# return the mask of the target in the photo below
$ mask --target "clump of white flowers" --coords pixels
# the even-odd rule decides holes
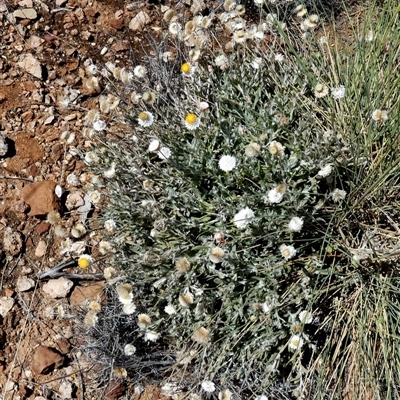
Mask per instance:
[[[333,79],[318,69],[314,62],[306,72],[296,57],[273,44],[267,53],[260,44],[286,29],[276,12],[258,23],[246,21],[244,6],[233,0],[226,0],[219,15],[197,15],[185,23],[174,9],[167,9],[163,16],[165,35],[175,44],[165,48],[157,57],[130,70],[113,66],[111,73],[130,90],[126,98],[130,108],[127,118],[133,131],[116,140],[96,113],[89,114],[85,123],[94,142],[100,144],[98,149],[89,148],[83,160],[101,180],[101,186],[90,185],[89,197],[97,213],[101,204],[101,230],[104,237],[99,239],[90,233],[94,254],[115,268],[103,270],[107,286],[114,293],[118,315],[125,330],[132,331],[119,346],[121,357],[136,357],[143,348],[150,355],[153,350],[178,361],[171,368],[189,364],[197,378],[191,388],[205,396],[232,399],[231,382],[238,377],[259,387],[260,394],[291,365],[298,369],[304,349],[315,346],[309,329],[319,321],[320,310],[313,304],[314,284],[323,274],[318,273],[332,262],[324,253],[328,247],[324,235],[336,223],[338,214],[345,212],[351,185],[343,178],[360,160],[349,153],[349,143],[331,113],[345,110],[353,88],[344,78]],[[201,62],[208,38],[207,32],[218,21],[231,37],[225,47]],[[293,12],[293,22],[308,34],[319,25],[319,16],[309,13],[305,5],[298,5]],[[375,128],[386,127],[387,111],[369,108],[365,119]],[[273,1],[257,0],[260,11]],[[102,98],[102,114],[110,109]],[[181,44],[188,48],[184,53],[179,50]]]

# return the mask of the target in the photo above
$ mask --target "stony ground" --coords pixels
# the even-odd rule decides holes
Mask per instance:
[[[105,79],[99,79],[99,85],[92,82],[87,72],[87,65],[96,65],[100,68],[109,60],[120,66],[132,67],[146,50],[146,44],[142,36],[144,31],[157,37],[161,29],[162,13],[174,4],[168,2],[109,0],[105,1],[79,0],[24,0],[0,2],[0,308],[0,399],[105,399],[128,398],[129,387],[111,377],[109,387],[96,387],[96,368],[86,362],[79,346],[85,339],[79,336],[77,328],[91,300],[104,302],[104,285],[101,272],[104,267],[100,261],[82,273],[74,262],[60,276],[37,277],[66,260],[75,259],[82,247],[78,245],[62,254],[62,243],[70,234],[71,228],[78,222],[86,222],[88,211],[96,213],[88,204],[82,189],[90,178],[85,172],[79,153],[90,145],[90,138],[84,136],[85,117],[89,110],[99,110],[99,95],[111,91]],[[119,111],[112,111],[103,116],[109,131],[122,135],[127,128]],[[94,229],[82,242],[96,255],[99,240]],[[149,388],[141,397],[158,398],[159,390]],[[62,219],[55,223],[51,217],[57,218],[58,211]],[[73,238],[73,243],[83,244]]]

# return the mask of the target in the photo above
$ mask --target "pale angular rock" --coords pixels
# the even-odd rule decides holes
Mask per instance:
[[[35,9],[33,8],[27,8],[23,9],[18,9],[13,12],[13,16],[16,18],[25,19],[30,19],[32,20],[37,18],[37,13]]]
[[[43,257],[44,256],[46,252],[47,246],[46,242],[42,240],[40,240],[35,250],[35,257],[39,259]]]
[[[66,202],[65,204],[68,210],[70,210],[81,207],[82,206],[85,204],[84,198],[83,198],[81,193],[77,192],[73,193],[70,193],[67,197]]]
[[[0,133],[0,157],[2,157],[6,155],[8,151],[7,137],[4,135]]]
[[[5,252],[12,256],[19,254],[22,249],[23,243],[23,238],[21,233],[17,231],[13,231],[11,227],[7,227],[4,234],[3,241],[3,248]]]
[[[33,6],[33,1],[31,0],[21,0],[23,1],[19,1],[18,4],[21,7],[32,8]]]
[[[0,299],[0,315],[3,317],[5,317],[10,310],[11,310],[14,305],[15,301],[13,298],[9,297],[3,297],[1,298]]]
[[[5,386],[5,388],[4,388],[6,392],[8,392],[13,391],[15,387],[15,383],[11,381],[8,381]]]
[[[59,387],[59,395],[64,399],[71,399],[73,390],[72,383],[67,381],[62,381]]]
[[[61,277],[61,278],[49,280],[44,286],[43,284],[43,291],[53,298],[63,298],[67,296],[71,289],[73,285],[72,281],[63,277]]]
[[[50,116],[45,120],[43,124],[45,125],[49,125],[50,124],[54,121],[55,117],[56,116],[52,115]]]
[[[28,53],[21,56],[21,60],[18,64],[18,66],[30,74],[39,79],[42,79],[42,68],[40,63],[32,54]]]
[[[80,221],[84,223],[86,220],[88,216],[88,215],[92,208],[92,204],[90,196],[87,193],[84,197],[84,205],[81,206],[77,209],[80,215]]]
[[[112,44],[111,49],[116,52],[120,52],[125,51],[129,49],[129,45],[128,44],[121,41],[119,41],[117,42]]]
[[[21,196],[26,203],[28,203],[31,208],[29,215],[31,216],[42,215],[48,214],[51,211],[59,211],[59,202],[55,192],[56,183],[51,181],[43,181],[28,184],[21,189]]]
[[[28,45],[33,48],[37,48],[38,47],[45,42],[45,40],[36,35],[31,35],[27,41]]]
[[[150,18],[148,14],[144,11],[140,11],[130,22],[129,25],[129,29],[136,31],[138,31],[142,30],[144,26],[150,22]]]
[[[37,347],[33,356],[32,367],[33,372],[37,374],[47,374],[53,371],[54,369],[59,368],[63,365],[64,361],[64,357],[58,352],[54,349],[50,347],[44,346]]]
[[[92,301],[102,302],[100,301],[104,295],[104,290],[105,290],[103,281],[98,283],[95,283],[88,286],[77,286],[73,291],[71,295],[70,300],[71,305],[76,306],[83,306],[87,305]]]
[[[16,290],[19,292],[23,292],[27,291],[31,289],[35,286],[35,283],[33,279],[25,277],[20,277],[17,279],[16,286]]]

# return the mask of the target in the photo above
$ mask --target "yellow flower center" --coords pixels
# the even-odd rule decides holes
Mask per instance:
[[[146,121],[148,118],[148,113],[146,112],[141,112],[139,115],[139,119],[143,121]]]
[[[88,259],[86,258],[80,258],[78,261],[78,266],[83,269],[87,268],[88,267],[90,263]]]
[[[274,142],[272,142],[269,146],[269,150],[272,155],[274,155],[278,153],[278,147],[276,143]]]
[[[190,113],[190,114],[187,115],[185,119],[188,124],[194,124],[196,122],[197,118],[195,114]]]
[[[289,250],[287,249],[286,249],[282,252],[284,257],[286,258],[290,257],[291,254]]]
[[[298,347],[300,343],[300,340],[297,338],[293,339],[292,340],[292,345],[296,347]]]
[[[190,64],[188,63],[183,63],[181,66],[181,71],[186,74],[188,74],[190,72],[191,68]]]

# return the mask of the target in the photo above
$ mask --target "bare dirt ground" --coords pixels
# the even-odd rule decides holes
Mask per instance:
[[[79,346],[85,339],[78,336],[76,328],[80,323],[90,301],[104,301],[102,275],[103,264],[99,262],[84,271],[86,275],[94,274],[95,281],[77,277],[67,280],[68,274],[83,274],[74,262],[65,271],[67,277],[62,277],[57,287],[50,287],[46,279],[38,279],[38,275],[71,258],[76,260],[78,252],[61,253],[62,243],[69,235],[71,228],[82,219],[81,206],[85,204],[82,188],[90,178],[84,171],[84,164],[77,154],[89,146],[90,140],[83,135],[84,118],[89,110],[98,109],[99,94],[107,93],[106,81],[100,80],[99,85],[92,85],[85,70],[88,65],[103,66],[108,60],[121,67],[133,67],[145,50],[144,29],[156,38],[161,29],[162,12],[175,5],[170,2],[109,0],[57,0],[53,2],[36,0],[0,2],[0,137],[3,147],[0,156],[0,394],[1,399],[116,399],[127,393],[125,385],[111,378],[109,386],[96,388],[96,370],[86,364]],[[122,115],[117,110],[104,116],[108,129],[121,135],[127,127],[122,123]],[[92,254],[96,255],[99,240],[94,231],[84,239]],[[158,391],[149,390],[134,397],[159,398]],[[56,211],[61,215],[57,230],[47,219],[49,213],[57,219]],[[71,140],[61,138],[64,131]],[[75,174],[77,180],[66,180]]]

